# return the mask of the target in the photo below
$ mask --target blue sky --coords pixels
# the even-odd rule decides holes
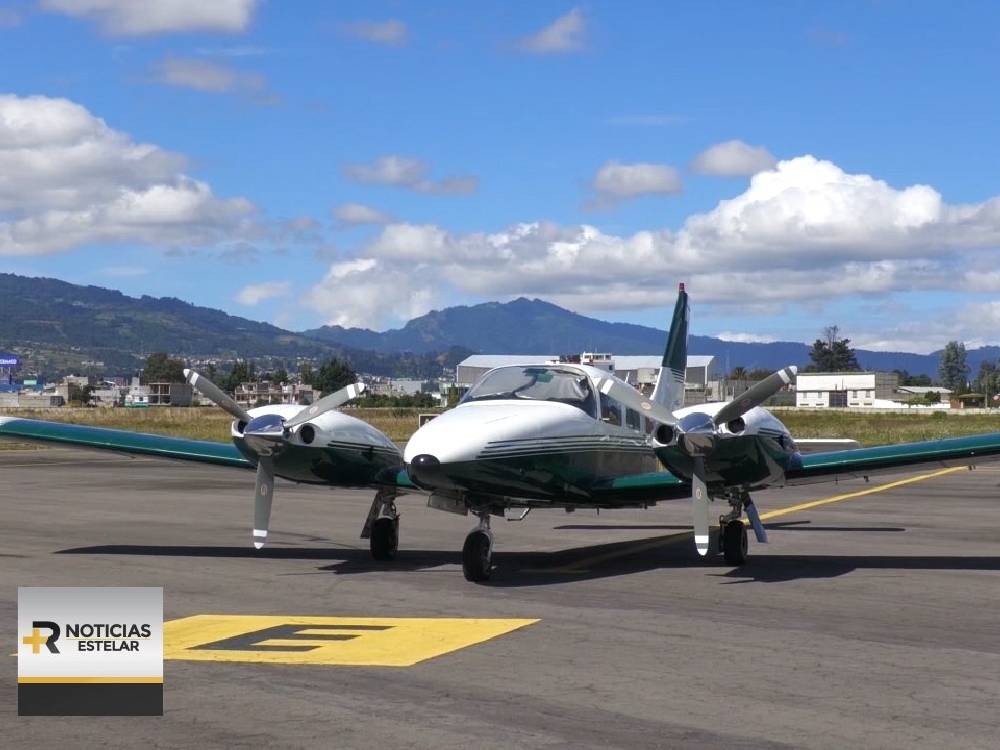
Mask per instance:
[[[131,294],[169,295],[298,329],[330,322],[386,328],[434,307],[535,295],[597,317],[663,326],[678,282],[687,280],[694,304],[693,332],[739,338],[810,340],[833,322],[863,346],[929,351],[949,339],[999,344],[1000,181],[998,11],[994,3],[855,2],[851,3],[354,3],[161,0],[156,13],[136,12],[128,0],[15,1],[1,4],[0,133],[0,270],[109,286]]]

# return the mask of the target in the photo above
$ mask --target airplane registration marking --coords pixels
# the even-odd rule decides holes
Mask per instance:
[[[533,619],[332,617],[328,616],[265,616],[202,614],[169,621],[164,626],[164,658],[180,660],[263,663],[300,665],[405,667],[490,640],[538,622]]]
[[[773,510],[760,514],[761,522],[817,507],[890,490],[897,487],[938,477],[961,471],[967,471],[967,467],[952,467],[891,482],[850,493],[843,494]],[[691,539],[691,532],[681,532],[641,541],[632,546],[588,558],[564,566],[547,569],[543,572],[585,573],[592,567],[613,560],[637,554]]]

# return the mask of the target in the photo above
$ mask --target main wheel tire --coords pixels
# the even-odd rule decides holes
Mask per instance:
[[[373,559],[387,561],[395,558],[398,547],[398,519],[384,517],[378,519],[373,523],[370,536],[370,548]]]
[[[489,579],[492,566],[492,546],[490,536],[486,533],[478,530],[469,533],[465,541],[463,549],[463,572],[466,579],[471,582],[483,582]]]
[[[744,564],[748,557],[748,536],[746,526],[740,521],[731,521],[724,526],[723,533],[723,554],[727,563],[736,566]]]

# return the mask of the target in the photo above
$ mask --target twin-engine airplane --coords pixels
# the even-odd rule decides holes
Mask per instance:
[[[397,554],[399,522],[395,499],[401,494],[426,493],[428,506],[478,518],[463,547],[463,570],[467,580],[481,582],[491,577],[493,541],[491,517],[523,518],[532,508],[603,508],[648,507],[662,501],[691,498],[695,544],[700,556],[709,553],[712,502],[724,499],[730,510],[720,515],[717,548],[731,565],[744,564],[748,555],[747,520],[760,543],[768,540],[750,493],[763,488],[866,476],[922,465],[971,465],[1000,457],[1000,433],[905,444],[803,454],[786,427],[760,404],[795,378],[795,367],[783,368],[731,402],[683,407],[689,314],[688,297],[681,284],[657,385],[649,399],[608,371],[573,363],[500,367],[486,373],[455,407],[418,429],[401,452],[383,432],[337,409],[364,391],[363,383],[353,384],[306,407],[275,405],[245,410],[202,375],[187,369],[186,378],[197,390],[233,416],[232,445],[11,417],[0,417],[0,436],[255,469],[253,545],[261,549],[268,535],[275,476],[298,482],[377,490],[362,532],[375,559],[390,560]]]

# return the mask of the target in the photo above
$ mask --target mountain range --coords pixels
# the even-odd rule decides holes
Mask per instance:
[[[330,343],[374,351],[435,351],[447,346],[457,346],[476,351],[499,354],[561,354],[587,351],[620,354],[660,354],[664,346],[665,329],[669,322],[665,317],[663,329],[633,324],[606,322],[581,315],[542,300],[520,298],[506,303],[489,302],[470,306],[451,307],[413,319],[401,328],[379,332],[367,329],[327,326],[305,331],[303,335]],[[688,353],[717,356],[727,370],[737,366],[753,369],[775,370],[790,364],[803,365],[808,364],[810,346],[800,342],[748,343],[725,341],[710,336],[690,335]],[[915,374],[937,375],[940,352],[929,354],[859,350],[855,354],[864,369],[887,371],[899,369]],[[995,361],[1000,354],[1000,347],[986,347],[968,352],[968,361],[974,372],[984,358]]]
[[[0,349],[11,349],[70,366],[75,359],[102,360],[108,368],[135,368],[144,352],[163,351],[180,356],[273,358],[293,361],[298,358],[348,357],[356,369],[379,374],[421,375],[439,366],[450,366],[470,352],[505,354],[560,354],[598,351],[619,354],[659,354],[665,339],[664,329],[632,324],[607,322],[581,315],[542,300],[521,298],[505,303],[492,302],[436,310],[412,320],[401,328],[379,332],[367,329],[328,326],[297,332],[171,298],[134,297],[96,286],[84,286],[54,279],[0,274]],[[692,334],[688,352],[718,356],[725,367],[776,369],[789,364],[807,365],[809,346],[799,342],[743,343]],[[855,351],[862,368],[873,370],[903,369],[913,374],[937,375],[939,353],[876,352],[859,349]],[[969,350],[968,363],[975,373],[981,361],[1000,358],[1000,346]]]

